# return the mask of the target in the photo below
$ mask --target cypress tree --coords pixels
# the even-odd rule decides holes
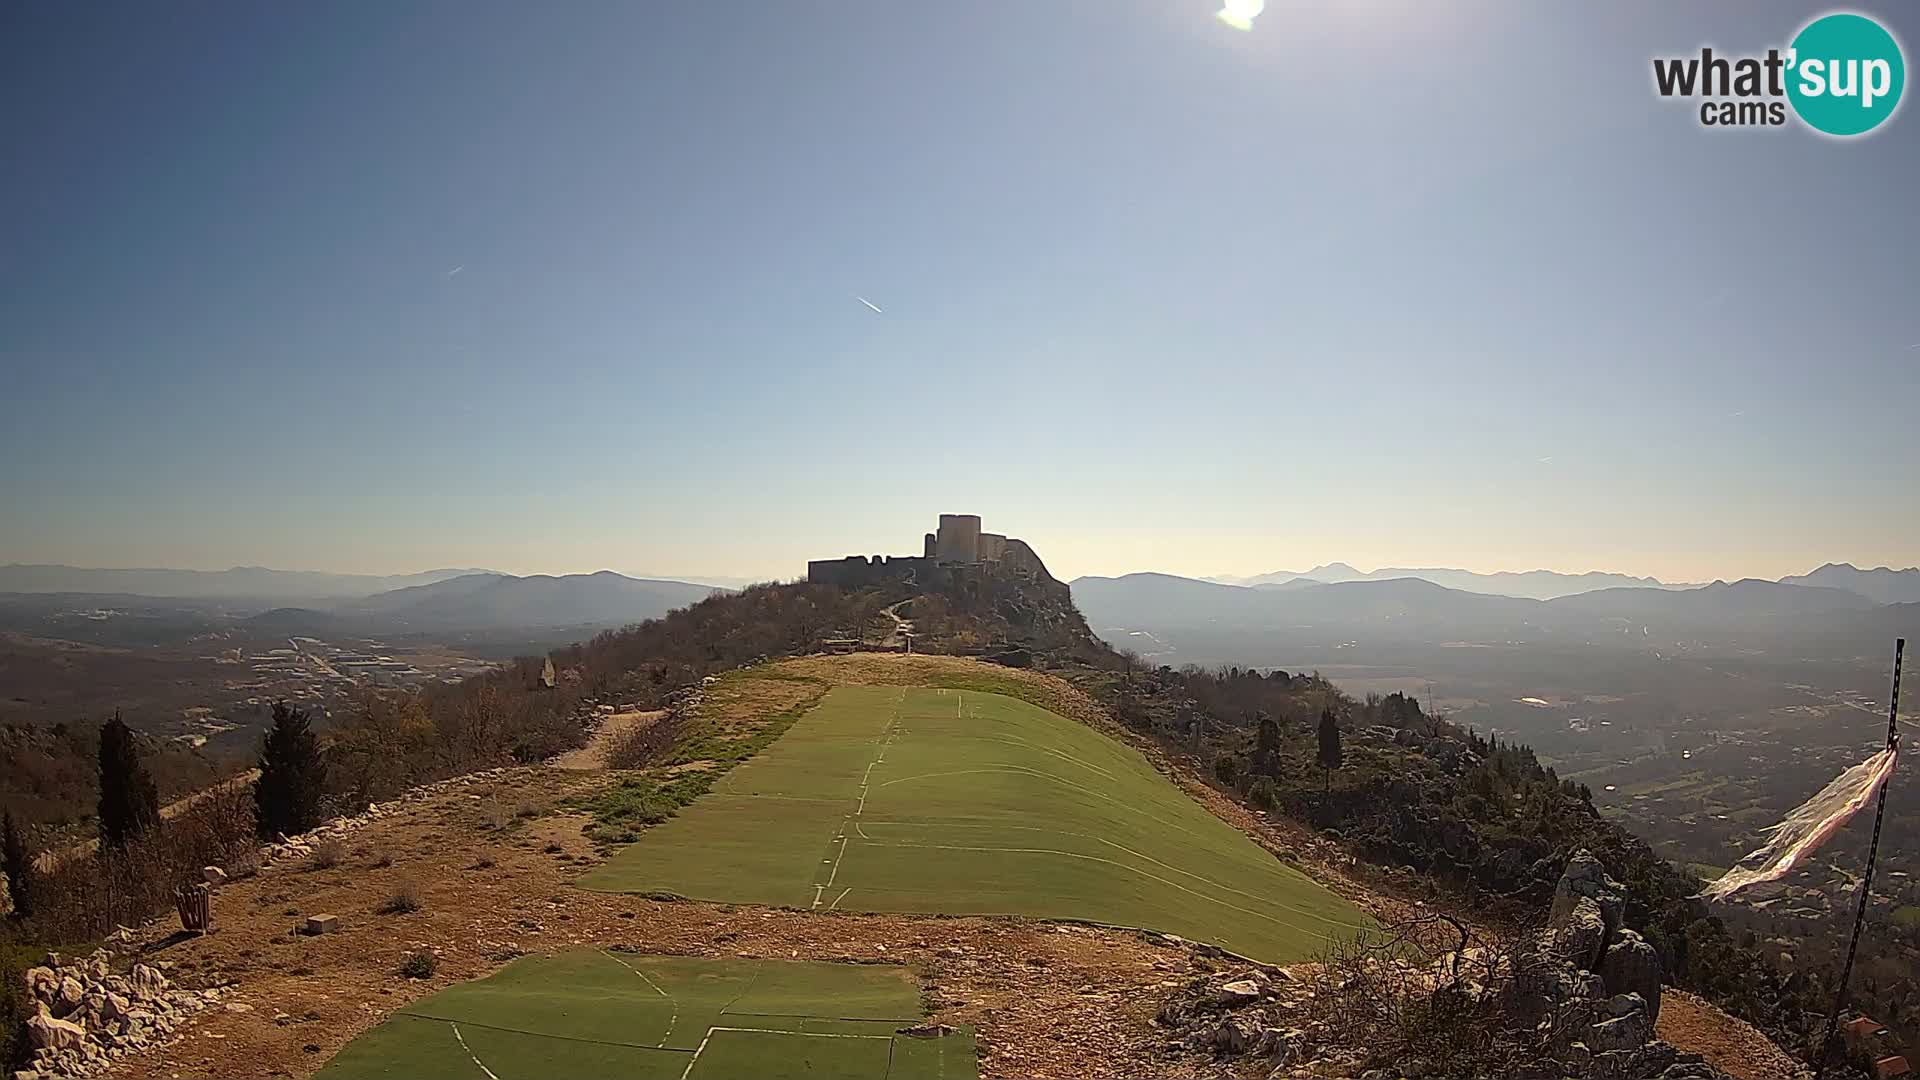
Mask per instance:
[[[283,833],[290,835],[306,832],[319,824],[326,769],[314,732],[305,711],[290,708],[283,702],[273,706],[273,725],[264,736],[260,760],[260,776],[255,785],[258,830],[264,838]]]
[[[100,731],[98,820],[102,845],[111,848],[122,847],[129,840],[157,824],[160,819],[157,787],[141,759],[133,733],[117,713]]]
[[[1322,713],[1318,729],[1318,761],[1326,772],[1326,787],[1330,791],[1330,777],[1331,771],[1341,766],[1343,757],[1340,732],[1336,715],[1332,708],[1326,708]]]

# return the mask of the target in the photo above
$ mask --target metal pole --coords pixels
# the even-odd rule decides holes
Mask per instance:
[[[1823,1080],[1845,1002],[1869,899],[1891,775],[1879,789],[1873,830],[1849,946],[1826,1031],[1816,1063],[1815,1080]],[[1887,747],[1892,749],[1898,741],[1897,723],[1904,641],[1902,637],[1896,641],[1892,686],[1889,705]]]

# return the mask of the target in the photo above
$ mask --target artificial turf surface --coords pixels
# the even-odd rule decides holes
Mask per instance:
[[[1003,914],[1080,920],[1166,931],[1274,963],[1300,959],[1371,925],[1355,907],[1280,861],[1181,793],[1137,752],[1083,725],[1008,696],[952,689],[838,686],[768,749],[728,773],[713,789],[581,880],[586,888],[616,892],[668,892],[695,899],[841,911]]]
[[[898,1034],[921,1021],[918,985],[902,967],[791,961],[662,957],[579,949],[557,955],[522,958],[486,979],[458,985],[414,1003],[348,1045],[318,1075],[317,1080],[404,1078],[463,1080],[615,1076],[636,1080],[727,1080],[792,1077],[810,1080],[970,1080],[978,1075],[972,1035],[963,1031],[931,1038]]]

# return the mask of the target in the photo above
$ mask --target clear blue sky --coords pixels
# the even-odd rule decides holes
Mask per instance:
[[[0,23],[0,561],[397,571],[443,566],[793,576],[808,556],[913,550],[938,511],[967,511],[1033,543],[1058,573],[1252,573],[1321,563],[1620,570],[1685,580],[1798,572],[1824,561],[1920,563],[1915,394],[1920,358],[1920,119],[1911,103],[1873,137],[1842,144],[1801,131],[1713,132],[1651,91],[1650,57],[1777,46],[1820,7],[1780,3],[1282,2],[1243,35],[1215,21],[1211,0],[969,0],[963,3],[461,3],[5,4]],[[1920,11],[1868,5],[1902,36],[1913,63]]]

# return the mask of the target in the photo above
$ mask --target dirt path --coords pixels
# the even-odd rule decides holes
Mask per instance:
[[[231,791],[254,783],[260,775],[259,768],[252,768],[216,784],[181,797],[161,807],[160,812],[162,819],[171,819],[197,803],[216,794]],[[35,864],[38,869],[46,871],[69,859],[90,853],[97,849],[99,842],[97,837],[57,849],[44,851],[35,857]]]
[[[616,737],[624,732],[653,724],[666,715],[665,710],[620,712],[607,715],[585,746],[559,755],[550,762],[552,767],[564,770],[577,771],[601,770],[608,768],[608,753]]]
[[[1795,1080],[1802,1072],[1794,1061],[1757,1030],[1690,993],[1668,987],[1662,994],[1657,1035],[1681,1050],[1700,1054],[1711,1064],[1741,1080]]]

